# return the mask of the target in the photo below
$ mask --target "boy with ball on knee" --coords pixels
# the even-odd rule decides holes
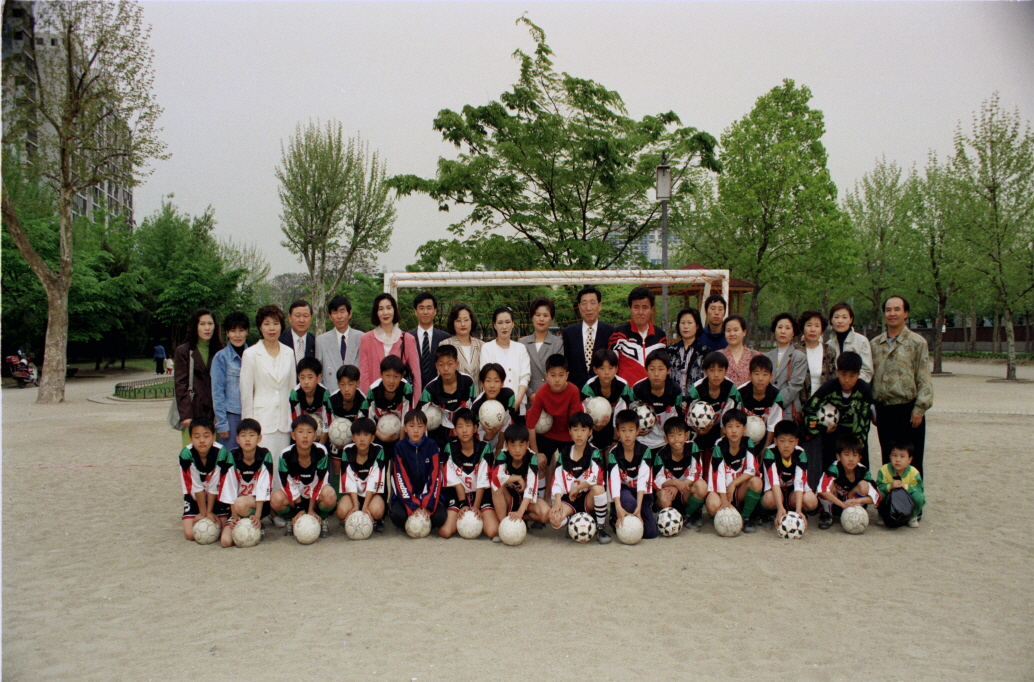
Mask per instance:
[[[392,477],[394,493],[389,512],[393,524],[400,530],[405,530],[409,517],[415,515],[424,516],[430,520],[431,527],[442,527],[447,518],[447,509],[442,500],[442,490],[445,482],[444,469],[441,463],[441,454],[436,442],[426,434],[427,418],[424,411],[413,409],[404,414],[404,437],[396,443],[392,460]]]
[[[324,446],[316,442],[316,421],[310,414],[304,414],[295,418],[291,425],[294,444],[283,451],[279,464],[279,475],[282,488],[272,493],[270,501],[271,510],[286,520],[284,536],[293,536],[293,522],[308,513],[318,515],[321,521],[321,538],[329,537],[328,516],[335,511],[337,503],[336,493],[330,485],[328,476],[329,456]]]
[[[600,544],[607,544],[612,541],[605,529],[609,501],[604,486],[601,452],[590,441],[594,426],[592,417],[584,412],[578,412],[569,418],[569,432],[573,442],[560,448],[552,486],[552,506],[549,512],[549,521],[554,529],[561,529],[573,513],[583,512],[595,517],[597,528],[597,539]]]
[[[808,464],[805,452],[799,445],[799,431],[794,421],[782,420],[777,423],[774,430],[774,444],[764,451],[763,462],[764,493],[761,501],[762,507],[770,511],[775,509],[775,524],[777,527],[789,509],[801,515],[803,511],[813,514],[818,505],[817,497],[809,488],[807,473]]]
[[[446,477],[445,497],[447,502],[447,519],[439,530],[440,537],[449,538],[456,532],[458,519],[467,511],[471,511],[483,522],[483,530],[487,537],[494,538],[498,531],[498,523],[492,503],[489,473],[494,457],[492,446],[476,438],[477,431],[474,416],[470,409],[463,407],[453,413],[455,436],[446,444],[444,454]]]
[[[698,451],[695,444],[686,442],[688,428],[682,419],[669,419],[664,425],[664,433],[666,444],[657,451],[654,458],[654,486],[658,509],[674,507],[680,511],[688,524],[698,528],[702,526],[702,510],[707,494],[707,482],[702,478]]]
[[[492,489],[492,498],[497,517],[501,523],[507,517],[514,521],[520,521],[527,517],[535,522],[544,523],[548,521],[549,507],[538,495],[538,479],[539,461],[537,455],[529,447],[529,430],[524,424],[514,423],[503,432],[504,446],[497,456],[495,465],[489,473]]]
[[[743,533],[752,533],[756,531],[754,513],[758,503],[762,499],[763,482],[757,474],[758,469],[755,457],[748,447],[748,440],[745,436],[747,417],[741,410],[731,409],[722,417],[723,437],[715,444],[712,453],[709,481],[709,492],[706,502],[708,514],[713,518],[720,509],[727,507],[739,508],[743,519]]]
[[[229,515],[229,508],[218,500],[220,478],[217,463],[220,458],[224,456],[224,449],[215,442],[215,424],[204,416],[192,419],[189,428],[190,444],[181,450],[179,457],[183,495],[183,509],[182,520],[185,539],[194,541],[193,529],[194,523],[202,518],[208,518],[219,528],[223,527]]]
[[[615,530],[619,528],[626,516],[637,516],[643,524],[643,539],[656,538],[659,534],[653,511],[653,476],[654,458],[650,449],[638,440],[639,430],[639,418],[635,411],[628,409],[619,413],[616,418],[618,441],[611,449],[607,461],[608,493],[613,500],[616,516]]]
[[[832,526],[834,508],[838,515],[846,508],[851,506],[878,505],[880,500],[879,491],[868,469],[861,463],[864,447],[861,441],[851,436],[845,436],[836,441],[837,460],[824,474],[817,489],[818,496],[822,509],[820,516],[819,528],[825,530]]]
[[[385,491],[387,471],[384,448],[374,442],[376,426],[372,419],[358,416],[352,424],[352,442],[344,447],[341,452],[341,471],[337,488],[341,491],[335,514],[343,523],[352,512],[361,511],[367,513],[375,523],[383,518],[386,508],[383,495]]]
[[[219,500],[230,507],[232,518],[223,529],[221,540],[222,547],[227,548],[233,545],[232,530],[239,523],[249,523],[260,529],[264,510],[262,506],[270,501],[273,473],[272,456],[268,449],[259,446],[261,439],[261,424],[254,419],[246,418],[237,423],[236,430],[236,448],[225,452],[219,463],[220,475],[220,487]]]

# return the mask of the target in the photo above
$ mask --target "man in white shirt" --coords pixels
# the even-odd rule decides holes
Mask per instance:
[[[580,390],[591,377],[591,355],[597,350],[606,349],[614,327],[598,320],[602,302],[602,293],[595,287],[590,285],[582,288],[578,293],[576,299],[577,305],[582,321],[564,328],[561,333],[564,344],[564,355],[568,358],[569,380]]]
[[[316,357],[321,363],[323,368],[322,383],[332,393],[337,390],[337,370],[343,365],[358,366],[358,356],[360,343],[363,333],[349,326],[352,313],[351,301],[345,296],[334,296],[328,304],[328,311],[335,328],[316,337]]]
[[[315,336],[309,332],[313,315],[312,305],[307,301],[300,299],[292,302],[289,309],[288,322],[291,328],[281,333],[280,342],[294,350],[295,366],[303,357],[315,357]]]
[[[434,359],[438,344],[451,336],[446,332],[432,326],[438,310],[438,302],[436,297],[429,292],[424,291],[416,295],[413,304],[418,323],[417,327],[407,333],[415,337],[418,352],[421,371],[421,385],[425,386],[438,375]]]

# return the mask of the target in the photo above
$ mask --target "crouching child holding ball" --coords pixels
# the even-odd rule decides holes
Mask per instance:
[[[449,538],[456,532],[458,519],[469,509],[482,521],[485,535],[493,539],[498,531],[498,520],[493,508],[489,476],[489,471],[494,459],[493,447],[476,437],[477,429],[472,411],[466,407],[456,410],[453,416],[455,435],[445,446],[444,456],[446,472],[446,484],[445,495],[447,506],[447,519],[438,532],[442,538]]]
[[[754,515],[758,502],[762,499],[763,481],[759,476],[756,459],[750,449],[752,442],[745,435],[747,416],[741,410],[732,409],[722,417],[723,437],[716,442],[712,454],[709,476],[709,492],[706,502],[708,514],[713,518],[721,508],[738,507],[743,518],[743,533],[754,533],[756,529]]]
[[[238,422],[236,426],[236,448],[224,452],[223,458],[219,461],[220,481],[219,501],[229,506],[232,518],[223,529],[221,537],[221,546],[227,548],[233,546],[232,529],[239,523],[249,523],[259,530],[264,512],[263,505],[270,500],[273,473],[272,456],[268,449],[259,446],[261,439],[261,426],[258,421],[248,418]],[[268,516],[268,507],[265,512]]]
[[[821,506],[819,529],[831,528],[834,510],[838,516],[848,506],[879,505],[881,496],[870,472],[861,462],[865,445],[861,441],[850,436],[845,436],[838,440],[836,446],[837,460],[824,474],[817,489],[818,496]]]
[[[787,511],[795,511],[799,516],[803,511],[813,514],[818,507],[817,495],[809,488],[807,471],[808,467],[807,455],[799,445],[799,431],[794,421],[782,420],[777,423],[774,430],[774,444],[763,452],[763,466],[764,492],[761,502],[762,507],[768,511],[775,511],[775,525],[778,526]]]
[[[209,418],[197,417],[192,420],[189,426],[190,444],[181,450],[179,457],[183,495],[183,512],[182,519],[185,538],[190,541],[194,541],[193,526],[196,521],[207,517],[221,529],[226,522],[230,512],[227,505],[218,500],[220,478],[217,463],[225,450],[215,440],[215,425]]]
[[[538,482],[539,458],[529,447],[529,430],[524,424],[515,423],[510,425],[503,433],[504,447],[497,456],[495,466],[490,473],[493,502],[497,517],[501,523],[507,516],[514,521],[520,521],[527,517],[533,521],[543,523],[548,522],[549,506],[538,495]]]
[[[376,523],[383,518],[386,507],[383,495],[385,491],[387,471],[385,454],[382,446],[374,443],[376,426],[372,419],[358,416],[352,424],[352,442],[341,449],[341,469],[339,479],[340,498],[337,504],[336,515],[340,520],[345,521],[349,515],[356,511],[361,511],[369,514],[376,530],[383,531],[383,525]]]
[[[560,529],[567,523],[568,517],[577,512],[584,512],[595,518],[597,526],[597,541],[601,544],[609,544],[611,539],[605,530],[609,501],[605,488],[602,454],[590,441],[594,425],[592,417],[583,411],[570,416],[568,429],[573,442],[560,448],[552,485],[552,506],[549,513],[549,521],[554,529]]]
[[[669,419],[664,425],[665,445],[656,452],[654,462],[654,481],[655,495],[659,509],[674,507],[682,513],[686,523],[697,528],[703,526],[702,511],[708,491],[706,481],[702,476],[698,450],[694,443],[687,443],[688,428],[682,419]]]
[[[317,514],[321,520],[321,538],[329,537],[328,516],[335,511],[337,503],[336,493],[328,482],[329,456],[324,446],[316,442],[317,421],[307,413],[295,418],[291,425],[294,444],[283,451],[279,463],[279,475],[282,487],[271,495],[270,504],[271,510],[286,520],[284,536],[293,536],[293,522],[305,514]]]
[[[404,436],[395,443],[392,470],[394,492],[389,513],[393,524],[400,530],[405,530],[408,519],[413,515],[427,516],[432,527],[442,527],[447,518],[447,510],[441,499],[444,482],[444,469],[441,465],[441,456],[436,442],[426,434],[427,416],[422,410],[411,409],[404,416]]]
[[[643,539],[656,538],[659,534],[653,511],[653,476],[654,458],[650,449],[638,440],[639,428],[639,417],[634,410],[622,410],[616,418],[618,441],[611,449],[607,459],[608,493],[613,500],[617,518],[614,529],[618,529],[626,516],[633,515],[639,518],[644,528]]]

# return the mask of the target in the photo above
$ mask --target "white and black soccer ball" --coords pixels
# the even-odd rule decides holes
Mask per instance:
[[[431,528],[431,519],[425,514],[418,514],[414,513],[409,516],[405,524],[405,530],[409,537],[417,539],[425,537],[429,535]]]
[[[347,517],[344,524],[346,536],[352,540],[363,540],[367,539],[372,535],[373,529],[373,523],[372,518],[368,513],[361,510],[356,510]]]
[[[762,444],[766,438],[767,432],[767,427],[763,418],[756,415],[749,415],[747,418],[747,423],[745,431],[745,436],[756,444]]]
[[[234,525],[231,534],[232,539],[235,546],[243,548],[248,548],[256,546],[259,542],[261,538],[261,529],[255,526],[251,517],[242,517]]]
[[[194,522],[193,527],[193,535],[196,542],[201,545],[211,544],[217,540],[221,533],[220,526],[207,517],[201,517]]]
[[[483,520],[479,518],[473,510],[467,509],[457,520],[457,530],[460,536],[465,539],[475,539],[479,537],[483,530]]]
[[[307,545],[315,543],[319,538],[321,530],[321,523],[319,518],[315,515],[306,513],[297,520],[293,522],[293,534],[295,538],[300,544]]]
[[[817,420],[819,424],[826,428],[837,425],[840,417],[839,410],[831,404],[827,403],[820,408],[817,413]]]
[[[570,538],[580,543],[586,543],[595,537],[597,529],[596,521],[588,514],[584,512],[578,512],[571,516],[568,523],[568,533]]]
[[[609,421],[613,413],[613,409],[607,398],[600,396],[594,396],[586,399],[585,409],[594,422],[598,424],[605,421]]]
[[[850,534],[863,534],[869,523],[869,515],[867,510],[862,506],[852,506],[844,508],[840,518],[842,530]]]
[[[440,427],[443,421],[443,412],[438,406],[431,403],[428,403],[421,407],[427,418],[427,430],[432,431]]]
[[[402,423],[399,417],[393,413],[388,413],[381,416],[377,422],[377,430],[384,435],[396,435],[401,433]]]
[[[713,520],[715,529],[718,535],[724,537],[735,537],[741,532],[743,525],[742,517],[738,510],[732,507],[726,507],[718,510]]]
[[[502,403],[496,400],[486,400],[479,409],[478,416],[480,425],[489,430],[497,428],[501,426],[505,419],[506,411]]]
[[[678,535],[684,527],[684,519],[682,513],[673,507],[669,507],[661,510],[657,515],[658,532],[665,537],[672,537]]]
[[[702,429],[706,428],[713,423],[715,416],[715,412],[711,405],[701,400],[696,400],[690,406],[687,417],[689,426],[694,429]]]
[[[776,529],[778,536],[784,539],[802,539],[806,526],[806,521],[801,515],[793,511],[789,511],[782,518]]]
[[[500,538],[503,544],[510,546],[516,546],[521,544],[525,539],[527,532],[527,528],[524,520],[514,521],[508,516],[500,522],[498,532]]]
[[[656,422],[656,416],[653,410],[648,404],[639,401],[635,401],[630,407],[636,414],[638,419],[638,427],[640,435],[644,435],[650,431]]]
[[[343,417],[339,417],[334,419],[328,430],[328,437],[332,444],[339,448],[343,447],[352,442],[352,436],[351,432],[352,424],[351,420]]]
[[[535,430],[536,434],[543,434],[547,432],[552,428],[553,422],[553,416],[543,410],[535,426]]]
[[[616,535],[619,541],[627,545],[634,545],[642,540],[644,529],[643,523],[636,515],[628,514],[621,519],[616,528]]]

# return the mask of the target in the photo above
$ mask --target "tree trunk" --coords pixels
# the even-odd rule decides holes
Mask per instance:
[[[934,334],[933,373],[936,374],[942,373],[942,355],[943,335],[942,330],[945,323],[945,314],[947,298],[945,293],[938,294],[937,315],[935,323]]]
[[[992,322],[993,326],[992,331],[992,353],[1001,353],[1000,336],[1000,316],[996,307],[993,315]]]
[[[49,404],[63,402],[65,394],[65,383],[67,368],[68,300],[70,281],[59,278],[54,284],[45,287],[48,300],[48,319],[45,344],[45,354],[36,403]]]
[[[977,332],[978,328],[977,311],[976,303],[974,302],[971,309],[970,326],[967,350],[970,352],[976,352],[977,345]]]
[[[1007,361],[1007,372],[1006,379],[1012,381],[1016,381],[1016,359],[1015,336],[1012,320],[1012,311],[1011,307],[1007,305],[1004,309],[1003,321],[1005,325],[1008,358]]]
[[[757,349],[759,340],[758,327],[758,316],[759,298],[756,291],[751,296],[751,301],[748,312],[748,347]]]

